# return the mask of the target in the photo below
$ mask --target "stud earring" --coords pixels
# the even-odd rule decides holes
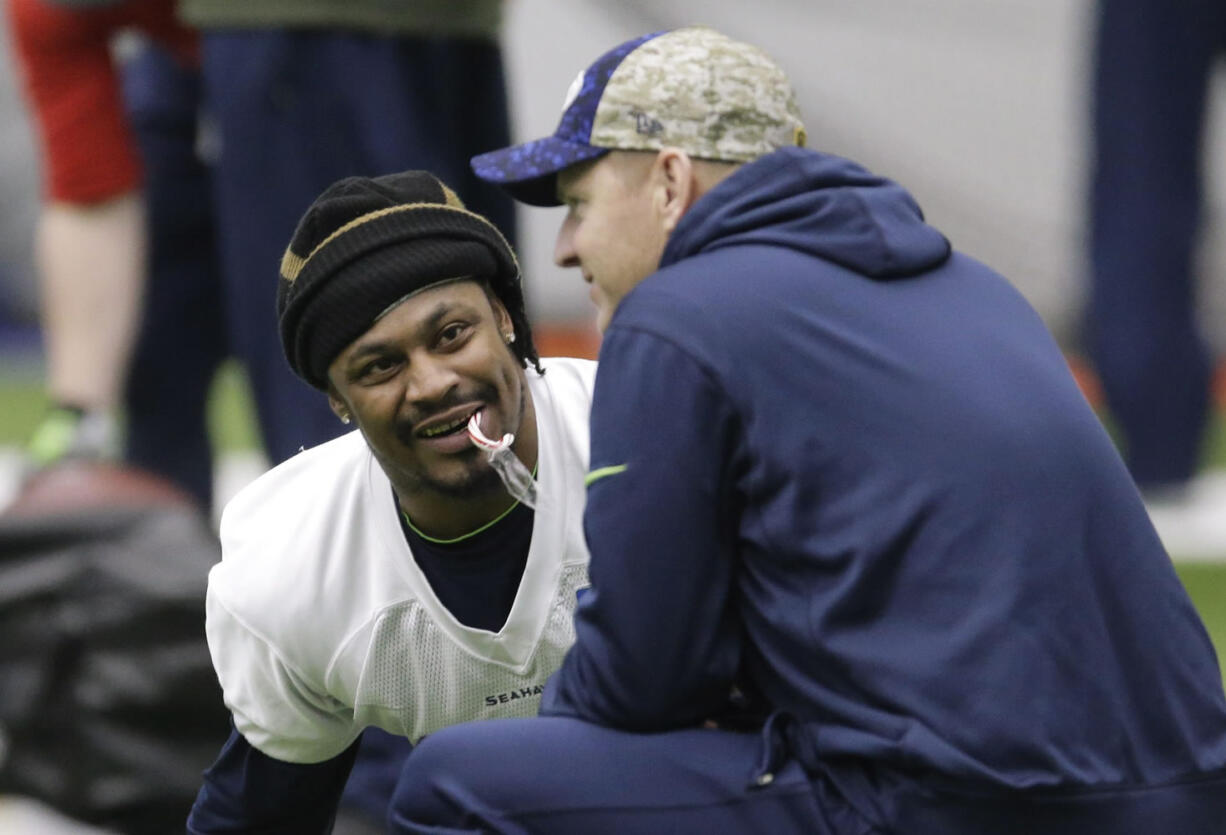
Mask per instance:
[[[516,336],[514,332],[509,333],[504,335],[504,340],[508,345],[515,342]]]
[[[346,425],[350,424],[351,420],[350,415],[346,413],[339,416],[342,423]]]

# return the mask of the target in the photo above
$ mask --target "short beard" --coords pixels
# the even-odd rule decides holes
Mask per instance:
[[[468,499],[504,490],[504,486],[500,477],[488,462],[483,460],[481,466],[467,470],[457,478],[448,480],[436,479],[424,473],[404,473],[404,487],[411,492],[428,492],[454,499]],[[474,447],[471,453],[484,457],[482,451]]]

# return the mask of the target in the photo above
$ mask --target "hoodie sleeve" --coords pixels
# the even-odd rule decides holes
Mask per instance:
[[[576,642],[547,690],[541,713],[572,716],[606,726],[645,731],[689,726],[715,714],[725,702],[739,659],[739,632],[731,612],[736,511],[727,470],[738,422],[718,384],[699,363],[667,340],[637,330],[612,328],[603,340],[593,402],[590,474],[584,524],[590,554],[591,591],[582,597],[576,615]]]

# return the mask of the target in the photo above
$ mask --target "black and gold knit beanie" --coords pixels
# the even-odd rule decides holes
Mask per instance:
[[[327,367],[346,346],[367,330],[383,312],[408,295],[436,283],[466,276],[487,282],[510,313],[517,338],[510,346],[523,363],[538,362],[527,320],[517,259],[501,233],[487,219],[466,209],[454,192],[427,171],[411,171],[372,178],[352,177],[338,181],[323,192],[305,212],[282,259],[277,299],[280,336],[285,355],[294,372],[314,387],[327,390]]]

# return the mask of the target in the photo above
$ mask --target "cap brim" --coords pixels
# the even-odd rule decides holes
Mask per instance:
[[[517,200],[530,205],[547,207],[561,205],[556,193],[556,174],[573,165],[607,154],[608,149],[570,141],[551,136],[472,157],[471,166],[478,177],[500,187]]]

